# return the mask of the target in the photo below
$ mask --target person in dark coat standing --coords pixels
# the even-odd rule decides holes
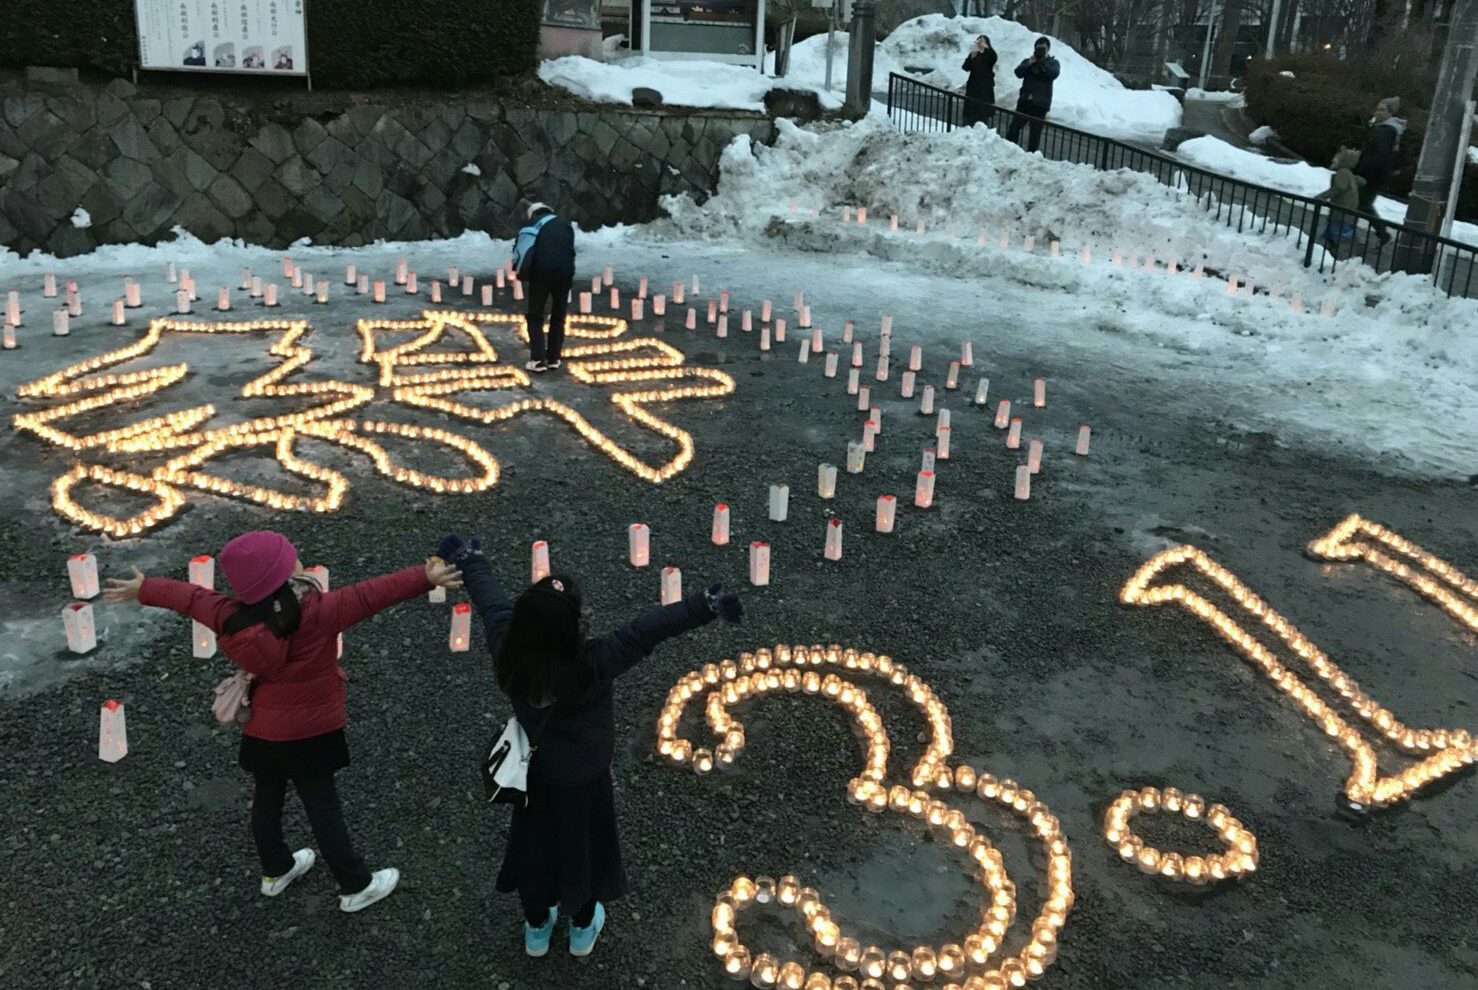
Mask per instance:
[[[988,123],[995,103],[995,69],[998,59],[987,35],[981,35],[976,40],[972,49],[965,59],[962,67],[968,74],[965,90],[964,120],[967,127],[977,123]]]
[[[605,904],[626,893],[610,769],[615,746],[613,682],[665,640],[704,625],[717,616],[729,622],[740,622],[742,610],[738,595],[722,593],[719,585],[649,612],[605,637],[585,637],[580,593],[573,579],[562,574],[545,577],[511,601],[480,551],[479,541],[450,534],[442,540],[436,555],[462,570],[469,595],[483,622],[497,680],[535,751],[528,768],[527,805],[515,805],[503,863],[496,882],[498,892],[518,892],[525,919],[525,950],[532,958],[546,955],[559,914],[570,918],[570,954],[581,957],[590,954],[605,922]]]
[[[1398,115],[1402,104],[1398,96],[1380,100],[1376,108],[1359,154],[1359,160],[1353,172],[1365,181],[1360,191],[1359,210],[1369,218],[1370,227],[1382,244],[1390,240],[1390,234],[1376,213],[1375,199],[1383,191],[1390,174],[1394,169],[1401,139],[1408,123]]]
[[[1050,40],[1044,36],[1036,39],[1032,56],[1022,61],[1015,70],[1015,75],[1022,80],[1017,107],[1018,116],[1013,118],[1008,134],[1009,141],[1017,142],[1024,125],[1029,125],[1029,139],[1025,149],[1032,153],[1038,150],[1043,124],[1052,102],[1054,80],[1060,75],[1060,66],[1057,60],[1049,55]]]
[[[460,588],[460,574],[437,560],[324,593],[305,572],[291,543],[280,532],[260,531],[242,534],[227,543],[216,559],[235,597],[181,581],[146,577],[135,568],[131,580],[110,579],[105,599],[117,603],[133,601],[186,615],[220,635],[219,648],[236,666],[252,675],[249,718],[244,725],[238,763],[255,777],[250,823],[262,866],[261,893],[276,897],[316,863],[312,848],[290,852],[283,838],[282,815],[287,783],[292,782],[305,808],[314,837],[339,885],[341,910],[352,914],[388,896],[398,884],[399,871],[390,867],[371,874],[349,840],[333,775],[350,764],[346,740],[345,673],[337,661],[339,633],[386,608],[427,593],[434,587]]]
[[[527,287],[527,326],[530,348],[530,358],[525,367],[537,373],[560,367],[568,301],[575,272],[575,238],[573,226],[542,202],[533,202],[526,207],[527,224],[518,232],[513,251],[514,270]],[[549,329],[547,343],[544,330],[546,303],[549,308]]]

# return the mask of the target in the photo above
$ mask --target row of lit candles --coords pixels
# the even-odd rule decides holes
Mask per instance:
[[[1256,870],[1258,863],[1257,839],[1222,804],[1206,804],[1205,799],[1196,794],[1183,794],[1176,788],[1147,787],[1139,790],[1125,790],[1111,803],[1104,816],[1103,833],[1106,842],[1117,851],[1123,860],[1135,863],[1142,872],[1196,885],[1241,877]],[[1151,812],[1178,814],[1192,821],[1203,821],[1218,834],[1225,847],[1225,853],[1199,855],[1163,851],[1148,844],[1128,825],[1135,815]]]

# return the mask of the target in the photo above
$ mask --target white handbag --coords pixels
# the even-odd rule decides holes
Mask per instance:
[[[481,770],[485,796],[488,803],[504,803],[527,806],[527,777],[529,765],[538,747],[525,732],[516,715],[510,717],[502,732],[488,746]],[[546,713],[540,727],[541,735],[551,713]]]

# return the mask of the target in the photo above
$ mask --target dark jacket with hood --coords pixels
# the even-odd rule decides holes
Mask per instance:
[[[566,220],[546,208],[535,213],[517,235],[513,252],[514,268],[524,282],[536,279],[553,280],[573,279],[576,263],[575,236],[573,226]]]
[[[969,74],[965,88],[965,94],[968,98],[992,104],[995,102],[995,69],[998,59],[996,51],[992,48],[987,48],[980,52],[973,51],[965,58],[962,67]]]
[[[1370,127],[1366,135],[1354,172],[1375,187],[1382,186],[1395,167],[1400,141],[1408,122],[1403,118],[1392,116]]]
[[[587,666],[588,677],[579,693],[556,698],[554,704],[540,708],[512,698],[514,712],[531,740],[536,740],[536,752],[529,766],[529,783],[563,787],[579,786],[597,779],[609,769],[615,746],[614,708],[612,690],[614,679],[651,653],[662,641],[704,625],[715,618],[702,592],[695,592],[678,603],[654,609],[604,637],[585,639],[581,661]],[[491,653],[496,659],[513,612],[513,604],[485,558],[477,554],[460,563],[465,587],[481,617]]]
[[[1022,80],[1018,102],[1018,110],[1025,112],[1030,111],[1044,113],[1051,108],[1054,80],[1060,75],[1060,63],[1048,54],[1041,59],[1035,62],[1030,58],[1023,60],[1015,70],[1015,75]]]

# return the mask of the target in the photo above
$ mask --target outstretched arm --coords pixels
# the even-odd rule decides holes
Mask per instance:
[[[393,573],[355,583],[324,594],[320,608],[324,622],[331,632],[338,633],[391,606],[429,592],[433,586],[426,566],[416,565]]]
[[[481,618],[490,651],[496,656],[512,614],[513,605],[504,587],[494,574],[486,558],[477,552],[459,560],[467,592]]]
[[[194,619],[218,634],[225,619],[239,607],[232,599],[215,591],[182,581],[163,578],[145,578],[137,588],[137,599],[141,605],[164,608]]]
[[[715,614],[703,592],[694,592],[679,602],[648,611],[633,621],[602,638],[592,641],[592,660],[599,681],[609,682],[647,656],[663,641],[702,626],[713,620]]]

